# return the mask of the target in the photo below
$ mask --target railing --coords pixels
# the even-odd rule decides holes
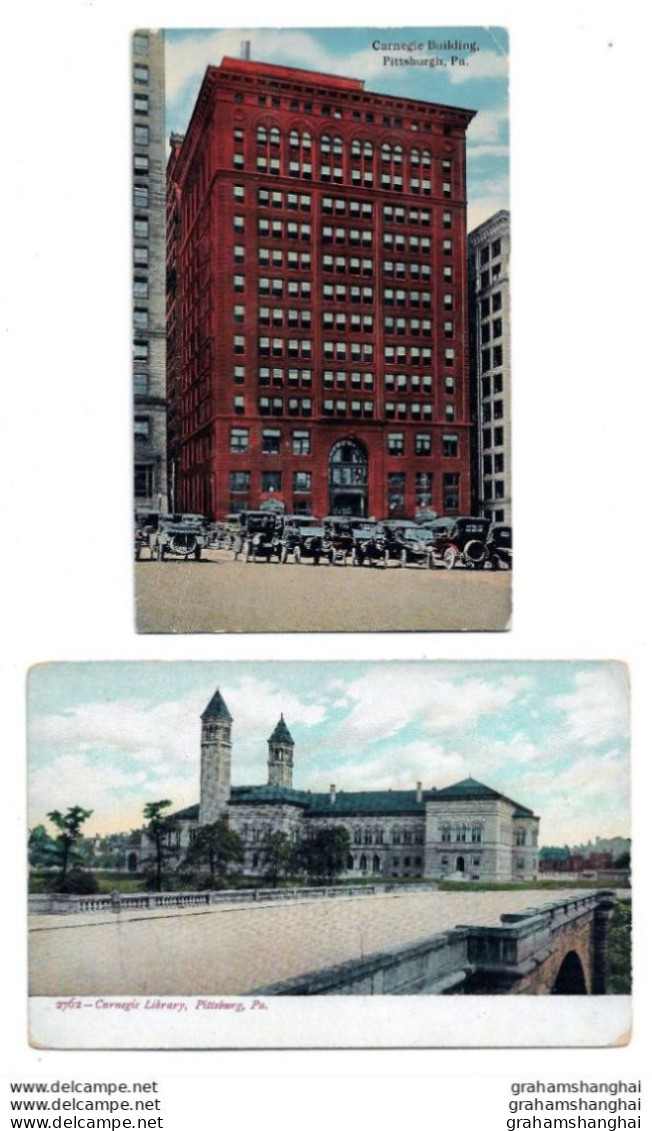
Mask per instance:
[[[214,906],[222,904],[246,904],[373,895],[384,888],[370,884],[361,886],[311,888],[304,887],[218,891],[147,892],[131,894],[125,894],[118,891],[95,895],[75,895],[60,893],[29,896],[29,913],[34,914],[76,914],[94,912],[130,912],[136,910],[156,910],[197,906]]]

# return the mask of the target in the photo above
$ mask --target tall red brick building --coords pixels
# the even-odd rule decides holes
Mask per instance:
[[[172,507],[217,518],[276,498],[288,512],[411,517],[423,506],[444,514],[467,513],[470,506],[470,403],[468,387],[465,133],[474,111],[367,92],[361,81],[282,66],[225,58],[219,67],[208,67],[186,135],[172,135],[168,175],[168,372],[169,450]]]

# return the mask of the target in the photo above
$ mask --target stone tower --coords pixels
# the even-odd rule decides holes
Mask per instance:
[[[292,788],[293,755],[294,742],[282,715],[268,741],[268,785]]]
[[[231,747],[231,731],[232,719],[218,688],[202,714],[201,751],[200,813],[199,817],[200,825],[210,824],[226,814],[230,795]]]

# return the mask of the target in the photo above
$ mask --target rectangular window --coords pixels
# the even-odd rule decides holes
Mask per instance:
[[[280,453],[281,447],[281,433],[280,429],[264,429],[262,435],[262,453],[266,455],[276,455]]]
[[[443,476],[443,503],[444,509],[450,511],[459,509],[459,473],[445,473]]]
[[[444,434],[442,438],[442,453],[444,457],[451,458],[457,457],[458,453],[458,434]]]
[[[230,484],[230,489],[232,493],[248,493],[250,482],[250,471],[231,471],[229,476]]]
[[[149,417],[143,417],[137,416],[134,420],[134,437],[136,441],[147,441],[150,437],[150,421]]]
[[[263,471],[261,475],[261,488],[262,492],[280,492],[281,488],[281,471]]]
[[[307,492],[311,490],[311,473],[306,471],[295,471],[293,474],[293,491],[296,493]]]
[[[137,498],[142,498],[151,497],[153,493],[153,467],[149,465],[141,465],[137,464],[135,467],[134,484],[134,493]]]
[[[292,435],[292,455],[310,455],[310,432],[306,430],[293,430]]]
[[[424,456],[430,456],[432,452],[432,434],[427,432],[425,433],[415,433],[415,455]]]
[[[135,146],[149,146],[149,126],[141,124],[136,124],[134,127],[134,133],[133,137]]]
[[[387,450],[389,454],[396,455],[402,455],[404,452],[404,433],[400,432],[391,432],[387,434]]]
[[[249,442],[249,430],[245,428],[232,428],[230,434],[230,451],[234,453],[248,452]]]

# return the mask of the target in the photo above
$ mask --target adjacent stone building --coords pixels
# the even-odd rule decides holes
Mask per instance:
[[[473,454],[472,484],[473,513],[485,516],[495,522],[512,524],[511,449],[510,421],[511,417],[510,280],[510,214],[502,209],[471,232],[468,238],[469,326],[471,389],[471,411],[475,424],[472,440]]]
[[[166,428],[165,241],[166,214],[165,197],[164,56],[164,37],[162,31],[139,30],[133,37],[133,64],[132,86],[133,108],[133,366],[134,432],[134,487],[135,505],[138,510],[167,511]]]
[[[201,715],[201,802],[175,814],[179,826],[174,836],[180,859],[198,828],[224,815],[245,844],[245,873],[264,874],[266,836],[280,830],[295,842],[322,826],[343,826],[349,833],[351,845],[346,875],[351,878],[368,876],[450,878],[493,882],[537,879],[539,818],[533,811],[470,777],[449,787],[424,789],[419,781],[413,790],[342,791],[333,784],[323,793],[295,789],[292,782],[295,743],[282,715],[268,740],[268,781],[265,785],[230,786],[232,717],[218,689]]]

